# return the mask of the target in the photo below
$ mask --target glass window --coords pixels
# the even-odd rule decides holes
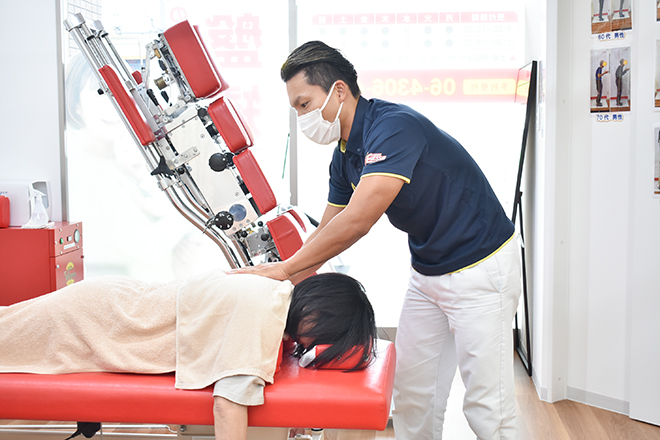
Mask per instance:
[[[517,70],[523,66],[524,4],[518,1],[460,2],[441,2],[425,0],[413,0],[405,2],[371,2],[335,1],[330,4],[311,0],[298,0],[298,38],[300,43],[311,40],[320,40],[340,50],[354,64],[363,96],[407,104],[423,114],[459,141],[475,159],[489,180],[509,216],[512,211],[525,107],[514,103]],[[341,255],[341,265],[364,284],[374,305],[380,326],[395,328],[408,281],[410,256],[405,234],[391,226],[385,216],[355,245]],[[319,217],[325,208],[329,164],[333,147],[314,144],[300,132],[298,149],[299,165],[299,204]]]

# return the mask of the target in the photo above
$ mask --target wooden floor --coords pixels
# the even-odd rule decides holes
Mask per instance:
[[[520,361],[515,361],[516,394],[519,432],[518,440],[660,440],[660,427],[635,421],[626,416],[567,400],[552,404],[540,401],[531,379],[527,375]],[[454,381],[448,405],[444,430],[444,438],[448,440],[471,440],[475,438],[468,426],[461,409],[462,396],[464,389],[458,374]],[[395,439],[393,430],[390,426],[384,432],[369,431],[325,430],[324,434],[325,440],[356,440]],[[11,420],[0,420],[0,425],[24,423],[29,424],[36,423]],[[116,427],[104,425],[104,432],[119,431]],[[157,430],[145,429],[141,433],[157,433]],[[51,422],[42,422],[52,426],[58,424]]]
[[[575,402],[566,400],[551,404],[540,400],[531,379],[527,374],[521,362],[518,358],[515,363],[516,394],[518,418],[518,440],[660,440],[660,427],[635,421],[626,416]],[[454,381],[448,404],[443,437],[447,440],[472,440],[476,438],[469,428],[461,410],[464,389],[458,374]],[[325,440],[352,440],[395,439],[393,428],[389,428],[383,432],[339,431],[326,430]]]
[[[639,422],[631,419],[627,416],[571,401],[565,400],[551,404],[540,400],[531,379],[526,373],[520,361],[515,362],[516,372],[516,395],[518,415],[519,440],[660,440],[660,427]]]

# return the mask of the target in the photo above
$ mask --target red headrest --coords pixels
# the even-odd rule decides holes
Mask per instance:
[[[195,97],[199,99],[210,97],[228,88],[228,84],[222,78],[197,29],[190,25],[189,21],[185,20],[163,32],[163,34],[172,53],[176,59]]]
[[[253,138],[252,133],[237,107],[235,107],[230,99],[225,97],[221,97],[208,106],[208,112],[217,130],[220,134],[231,152],[237,153],[253,145]]]

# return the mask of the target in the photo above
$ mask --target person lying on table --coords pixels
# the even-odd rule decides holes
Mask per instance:
[[[100,277],[73,284],[55,292],[0,309],[0,372],[55,374],[82,372],[121,372],[156,374],[175,371],[175,388],[202,389],[214,383],[214,426],[216,439],[247,439],[247,406],[264,404],[263,389],[266,382],[272,383],[283,338],[291,337],[297,344],[294,355],[301,356],[317,345],[331,345],[312,362],[318,369],[344,354],[355,354],[352,370],[365,368],[374,356],[376,331],[373,309],[360,283],[346,274],[329,273],[312,276],[296,285],[251,274],[229,276],[219,270],[186,279],[167,283],[148,283],[125,277]]]

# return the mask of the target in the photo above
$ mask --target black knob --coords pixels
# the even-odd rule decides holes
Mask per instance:
[[[214,124],[210,123],[212,124],[208,124],[206,127],[207,132],[213,137],[217,136],[219,134]]]
[[[247,238],[248,234],[249,235],[247,231],[242,231],[241,230],[240,235],[243,238]]]
[[[268,241],[270,238],[271,237],[270,234],[266,233],[263,233],[260,238],[261,238],[262,241]]]
[[[156,106],[160,105],[159,104],[156,98],[155,94],[152,89],[148,89],[147,92],[148,95],[151,100],[154,104]]]
[[[219,229],[224,230],[230,229],[234,223],[234,219],[232,214],[226,211],[222,211],[215,215],[214,223]]]
[[[211,169],[217,172],[221,172],[225,170],[228,165],[228,161],[225,155],[221,153],[215,153],[209,157],[209,165]]]

